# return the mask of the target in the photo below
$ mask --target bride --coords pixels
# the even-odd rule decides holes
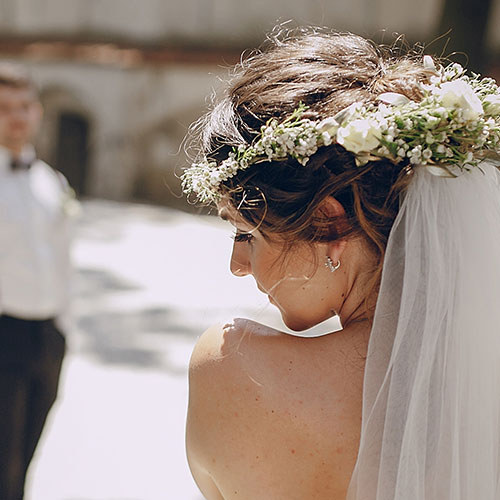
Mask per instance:
[[[316,338],[295,337],[243,318],[207,330],[197,343],[191,359],[187,441],[188,460],[196,482],[207,499],[284,500],[335,499],[364,500],[491,500],[500,498],[500,178],[494,162],[500,141],[500,92],[493,80],[467,75],[459,65],[441,66],[428,57],[398,56],[358,36],[305,29],[298,34],[275,40],[267,50],[254,54],[239,65],[225,95],[202,123],[200,159],[183,174],[184,189],[203,203],[212,203],[235,228],[231,270],[236,276],[253,275],[257,286],[280,311],[286,326],[299,332],[338,314],[343,330]]]

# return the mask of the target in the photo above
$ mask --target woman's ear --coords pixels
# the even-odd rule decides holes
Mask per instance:
[[[327,196],[321,203],[317,209],[321,218],[328,219],[333,219],[341,217],[345,215],[345,211],[341,203],[331,196]]]
[[[323,230],[331,234],[334,233],[339,234],[343,234],[343,227],[346,223],[345,216],[345,211],[341,203],[331,196],[329,196],[323,200],[317,210],[317,215],[316,219],[318,222],[320,230]],[[341,238],[327,243],[327,250],[326,255],[331,258],[334,263],[338,262],[346,246],[347,242],[345,238]],[[335,228],[334,231],[330,230],[333,224]]]
[[[334,264],[339,262],[347,244],[347,239],[341,239],[333,242],[329,242],[327,245],[326,256],[330,258]]]

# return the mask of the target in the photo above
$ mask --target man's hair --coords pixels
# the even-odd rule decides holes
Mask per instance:
[[[0,86],[5,86],[18,89],[27,89],[32,90],[35,95],[38,96],[38,90],[33,80],[26,69],[24,67],[17,64],[5,62],[0,62]]]

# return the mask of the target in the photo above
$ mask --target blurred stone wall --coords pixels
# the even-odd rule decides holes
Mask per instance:
[[[430,41],[439,19],[442,0],[252,0],[68,0],[0,0],[0,58],[21,61],[28,65],[40,89],[45,111],[44,123],[37,145],[40,156],[59,168],[70,178],[80,194],[122,200],[137,199],[187,208],[180,196],[178,173],[188,162],[182,145],[190,124],[206,110],[208,96],[218,89],[242,50],[258,46],[276,23],[292,20],[287,26],[310,24],[326,26],[392,42],[396,32],[406,34],[410,40]],[[489,43],[493,47],[500,46],[500,33],[493,28],[500,19],[500,9],[496,4],[490,25]]]
[[[217,68],[209,70],[204,66],[174,64],[159,68],[139,67],[131,69],[124,69],[70,62],[56,63],[45,61],[28,63],[32,74],[39,86],[45,111],[43,124],[37,143],[37,149],[40,156],[65,173],[77,185],[63,159],[58,158],[58,140],[64,132],[59,130],[61,115],[69,112],[80,116],[88,122],[86,171],[81,186],[74,186],[81,194],[120,200],[139,199],[177,206],[185,204],[180,198],[178,173],[187,162],[183,147],[183,141],[190,124],[198,118],[205,106],[207,92],[218,85]]]
[[[279,21],[293,20],[299,24],[327,25],[342,30],[350,30],[369,36],[383,28],[390,32],[397,31],[412,37],[423,37],[432,32],[440,10],[442,0],[306,0],[196,0],[3,0],[0,4],[0,27],[3,31],[35,35],[59,33],[69,35],[87,35],[104,34],[113,39],[124,38],[139,41],[180,41],[191,44],[256,43]]]

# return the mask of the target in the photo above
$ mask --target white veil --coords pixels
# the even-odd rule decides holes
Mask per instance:
[[[417,167],[390,235],[385,258],[381,286],[368,351],[365,375],[362,433],[358,458],[347,500],[492,500],[500,498],[499,472],[500,466],[500,175],[493,165],[483,162],[479,167],[452,179],[433,176],[423,167]]]

